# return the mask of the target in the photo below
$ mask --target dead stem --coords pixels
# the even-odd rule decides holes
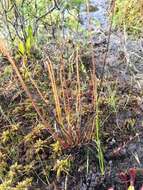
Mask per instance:
[[[63,135],[67,138],[63,139],[67,142],[68,142],[69,136],[69,135],[65,128],[64,127],[62,113],[61,108],[60,101],[57,88],[55,77],[53,68],[52,63],[49,57],[47,57],[47,61],[45,62],[47,66],[50,79],[50,80],[52,87],[53,94],[55,102],[56,112],[58,121],[60,125],[60,130],[62,131],[62,135]]]
[[[76,77],[77,81],[76,86],[76,105],[77,121],[76,128],[77,138],[78,136],[77,141],[78,141],[77,144],[80,140],[81,134],[80,128],[81,124],[81,115],[80,117],[81,109],[81,86],[80,81],[79,66],[79,54],[78,49],[77,47],[76,54]]]
[[[93,100],[92,100],[93,102],[94,110],[96,109],[97,93],[97,84],[96,69],[96,61],[94,55],[94,49],[93,44],[94,44],[93,40],[92,31],[92,25],[91,21],[89,8],[89,4],[88,0],[87,1],[86,5],[87,7],[88,23],[88,27],[89,37],[91,52],[92,64],[91,79],[93,91]]]
[[[100,91],[98,95],[98,99],[99,97],[99,95],[102,89],[102,87],[104,76],[105,68],[107,60],[107,58],[109,50],[110,41],[112,29],[113,21],[113,19],[115,11],[115,0],[112,0],[111,3],[110,8],[111,6],[111,21],[109,27],[109,32],[108,37],[106,50],[105,55],[103,59],[103,66],[101,74],[101,78],[99,86],[100,87]]]
[[[67,121],[68,133],[70,138],[68,140],[70,143],[71,145],[73,140],[72,133],[72,128],[71,130],[72,125],[70,120],[71,118],[71,112],[69,104],[69,100],[68,93],[67,91],[66,93],[67,89],[65,78],[64,67],[65,66],[64,61],[62,58],[61,61],[60,76],[61,87],[63,98],[64,110],[65,114],[65,118]]]
[[[61,111],[60,102],[57,89],[55,78],[53,68],[51,61],[49,57],[47,57],[47,61],[45,62],[47,66],[50,79],[52,85],[52,89],[54,97],[56,109],[57,117],[58,117],[58,121],[62,127],[63,125],[63,121]]]

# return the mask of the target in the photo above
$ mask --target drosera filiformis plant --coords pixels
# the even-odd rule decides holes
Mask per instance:
[[[48,169],[48,173],[56,173],[58,178],[64,173],[65,175],[69,175],[71,167],[71,154],[65,154],[64,152],[71,149],[82,146],[88,143],[94,139],[96,139],[97,145],[97,150],[101,172],[104,173],[103,155],[99,141],[100,135],[98,135],[100,128],[96,127],[98,121],[93,117],[96,111],[96,96],[95,77],[93,77],[93,73],[89,73],[89,77],[85,77],[85,72],[80,54],[80,47],[78,46],[73,52],[72,56],[73,56],[72,60],[76,64],[70,63],[73,65],[73,69],[68,72],[69,67],[66,64],[67,60],[61,57],[61,64],[54,68],[54,60],[48,55],[45,62],[46,67],[44,73],[38,71],[39,74],[47,75],[46,79],[49,84],[47,87],[49,91],[46,97],[43,95],[42,88],[39,86],[40,82],[35,80],[38,76],[32,76],[31,70],[27,70],[28,74],[27,79],[23,78],[22,70],[20,70],[21,65],[17,64],[16,62],[2,42],[1,47],[1,51],[7,58],[11,64],[13,69],[13,72],[16,73],[22,87],[27,96],[26,98],[22,96],[21,102],[15,105],[19,105],[12,110],[13,116],[23,112],[23,118],[27,118],[31,122],[35,121],[38,123],[39,119],[41,119],[41,124],[36,125],[32,130],[28,130],[21,140],[20,147],[27,147],[23,161],[27,163],[35,158],[33,165],[35,165],[37,161],[43,169],[39,176],[35,170],[37,176],[38,175],[40,179],[44,178],[49,185],[49,177],[45,176],[47,165],[49,162],[51,165]],[[48,151],[50,156],[46,163],[42,157],[47,157]],[[84,117],[88,117],[93,111],[93,116],[89,120]],[[53,118],[51,118],[51,107],[53,111]],[[93,137],[94,131],[97,131],[97,135]],[[36,92],[33,99],[33,91]],[[28,63],[24,64],[25,68]],[[34,113],[33,107],[36,112]],[[37,75],[37,72],[33,73]],[[45,104],[45,100],[48,100]]]

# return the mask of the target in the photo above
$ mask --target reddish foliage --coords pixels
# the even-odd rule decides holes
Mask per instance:
[[[136,173],[137,173],[135,168],[130,168],[132,169],[129,169],[130,183],[130,185],[134,185],[136,177]]]

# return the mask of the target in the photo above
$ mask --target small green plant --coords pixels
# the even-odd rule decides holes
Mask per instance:
[[[24,42],[20,40],[19,41],[18,46],[18,50],[20,54],[20,55],[24,56],[28,55],[26,56],[30,56],[31,50],[32,46],[33,47],[35,39],[34,41],[34,39],[32,27],[29,25],[27,29],[27,33],[25,42]]]
[[[46,146],[46,140],[44,140],[38,139],[35,143],[33,149],[34,147],[35,153],[40,153],[38,152],[43,151]]]
[[[104,175],[105,170],[104,161],[104,157],[102,148],[101,144],[100,135],[100,123],[99,114],[98,101],[96,104],[96,110],[95,123],[93,123],[95,126],[95,135],[94,139],[96,143],[98,156],[100,170],[102,175]]]
[[[116,98],[117,91],[112,89],[111,87],[108,87],[108,98],[107,102],[109,106],[110,106],[114,113],[115,112],[117,111],[117,96]]]
[[[70,162],[71,162],[69,157],[61,160],[57,160],[57,161],[53,169],[54,171],[55,169],[58,179],[60,177],[62,172],[67,173],[65,174],[69,174],[70,166]]]
[[[125,120],[125,124],[128,130],[134,131],[135,133],[135,128],[136,120],[133,118],[129,118]]]
[[[62,150],[62,149],[61,145],[59,141],[56,142],[52,144],[51,143],[52,150],[54,153],[60,155]]]
[[[18,182],[18,178],[19,172],[23,172],[21,171],[23,170],[21,165],[19,165],[16,163],[12,165],[11,165],[8,172],[6,170],[7,174],[3,176],[1,176],[1,179],[2,183],[0,185],[0,190],[27,190],[29,186],[30,186],[32,182],[32,178],[27,178],[23,180],[19,181]]]

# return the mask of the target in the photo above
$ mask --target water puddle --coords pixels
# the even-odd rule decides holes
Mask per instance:
[[[103,28],[107,28],[108,24],[108,18],[107,11],[109,4],[107,1],[108,0],[93,0],[90,2],[89,11],[90,11],[89,16],[93,24],[94,23],[95,23],[94,28],[96,28],[97,24],[99,27],[99,25]],[[88,18],[87,13],[84,8],[81,14],[81,17],[83,21],[85,28],[88,25],[87,20],[88,22]]]

